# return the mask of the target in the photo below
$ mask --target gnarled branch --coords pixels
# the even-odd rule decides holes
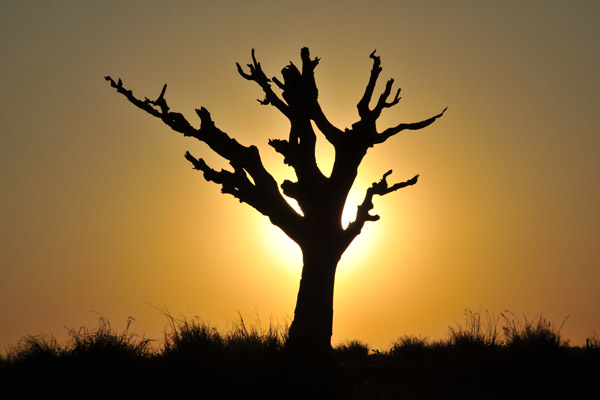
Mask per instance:
[[[391,79],[386,83],[385,91],[380,95],[379,100],[372,113],[374,118],[378,118],[384,108],[389,108],[399,103],[400,97],[399,95],[401,90],[400,87],[397,91],[393,100],[388,103],[387,100],[391,93],[391,89],[395,80]]]
[[[187,151],[184,157],[194,165],[194,169],[202,171],[205,179],[216,183],[222,186],[221,192],[225,194],[230,194],[235,197],[241,202],[245,202],[267,216],[266,210],[261,210],[261,203],[256,195],[256,188],[247,177],[243,169],[234,167],[234,173],[226,170],[217,171],[209,167],[203,159],[199,158],[197,159]]]
[[[270,83],[271,82],[263,71],[260,62],[257,62],[254,49],[251,50],[252,63],[247,65],[251,73],[245,73],[239,63],[236,63],[238,73],[247,80],[255,81],[263,90],[265,94],[265,100],[257,100],[263,105],[273,104],[280,112],[289,117],[289,108],[287,104],[277,96],[277,95],[272,89]],[[279,86],[279,81],[275,83]]]
[[[374,90],[378,77],[382,70],[380,57],[375,55],[376,49],[370,54],[370,58],[373,59],[373,64],[370,76],[369,81],[365,89],[363,96],[357,105],[358,112],[361,119],[367,118],[370,113],[369,106]]]
[[[409,180],[389,186],[387,182],[387,178],[392,172],[392,170],[387,171],[379,182],[375,182],[368,188],[362,204],[358,206],[355,220],[349,224],[345,231],[346,239],[348,244],[360,233],[366,221],[376,221],[380,219],[379,215],[372,215],[369,213],[374,207],[372,200],[374,195],[382,196],[402,188],[416,184],[418,180],[419,174]]]
[[[205,143],[216,153],[228,160],[234,171],[217,171],[211,168],[201,159],[197,159],[188,152],[185,156],[193,165],[195,169],[202,171],[206,180],[221,184],[222,192],[231,194],[241,201],[245,202],[263,214],[269,217],[272,223],[281,228],[287,235],[296,241],[300,236],[301,223],[302,217],[284,199],[274,178],[263,166],[258,149],[254,146],[247,147],[242,145],[222,131],[217,128],[208,111],[204,107],[195,110],[201,121],[200,129],[196,129],[191,126],[182,114],[170,112],[165,98],[166,84],[163,88],[157,100],[153,101],[146,98],[143,102],[135,97],[132,91],[124,87],[121,78],[116,82],[109,76],[104,78],[131,102],[139,108],[160,119],[171,128],[188,136],[194,137]],[[248,175],[252,178],[251,182]]]
[[[361,120],[376,120],[379,116],[384,108],[388,108],[394,106],[399,102],[401,89],[398,89],[392,101],[388,103],[387,100],[390,95],[394,80],[390,79],[386,84],[384,91],[380,96],[376,105],[373,110],[369,110],[369,104],[371,100],[378,77],[382,70],[380,57],[375,55],[375,50],[369,55],[373,60],[373,65],[369,81],[367,85],[363,96],[357,105],[357,106]]]
[[[109,76],[105,76],[105,80],[109,81],[111,86],[117,90],[117,92],[123,94],[128,100],[139,108],[160,119],[175,131],[182,133],[186,136],[193,136],[196,131],[180,113],[169,112],[170,109],[164,97],[166,91],[167,85],[165,84],[157,100],[153,101],[146,98],[143,102],[134,96],[132,91],[125,88],[121,79],[116,82]],[[155,108],[159,106],[159,110]]]
[[[330,143],[335,145],[338,141],[342,131],[331,123],[324,114],[318,101],[318,91],[315,80],[314,71],[320,60],[317,56],[311,60],[309,50],[307,47],[301,49],[302,69],[302,77],[304,89],[304,95],[307,101],[310,117],[315,123],[319,129]]]
[[[325,135],[329,135],[328,131],[337,129],[324,118],[319,118],[318,93],[314,78],[314,70],[319,62],[319,58],[312,59],[307,48],[301,50],[302,67],[298,68],[292,61],[281,70],[282,81],[274,77],[271,81],[267,79],[253,53],[252,57],[253,63],[248,65],[251,73],[245,73],[238,64],[239,73],[246,79],[255,81],[267,90],[267,101],[271,92],[269,82],[274,82],[282,91],[281,95],[286,106],[286,114],[291,124],[288,140],[272,140],[268,143],[278,152],[284,156],[284,162],[293,167],[299,180],[304,181],[323,180],[324,176],[317,166],[315,155],[316,135],[310,121],[315,115]]]
[[[384,89],[372,111],[369,106],[379,74],[382,70],[380,57],[375,55],[375,50],[369,55],[373,60],[373,64],[369,81],[367,85],[363,96],[357,105],[359,113],[360,120],[352,125],[351,131],[361,136],[363,144],[369,147],[379,143],[382,143],[390,137],[405,129],[416,130],[426,127],[443,115],[447,107],[439,114],[431,118],[420,122],[407,124],[403,123],[379,133],[376,131],[375,122],[379,117],[383,109],[392,107],[399,103],[401,88],[397,90],[392,100],[388,101],[391,94],[394,81],[393,79],[388,80]]]
[[[447,109],[447,106],[442,112],[428,119],[419,122],[413,123],[402,123],[394,127],[386,129],[386,130],[379,134],[374,138],[373,144],[382,143],[392,136],[404,130],[418,130],[426,127],[430,125],[437,119],[444,115]]]

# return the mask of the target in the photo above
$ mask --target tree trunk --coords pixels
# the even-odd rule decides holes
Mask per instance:
[[[325,243],[302,247],[304,262],[295,311],[294,319],[290,327],[287,348],[293,351],[299,351],[313,354],[326,353],[330,352],[331,348],[332,325],[333,319],[333,305],[334,285],[336,268],[341,256],[337,250],[332,248],[331,244]]]

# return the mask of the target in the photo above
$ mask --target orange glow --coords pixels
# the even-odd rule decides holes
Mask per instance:
[[[276,263],[292,267],[296,271],[301,272],[302,262],[302,254],[298,245],[288,237],[278,228],[268,223],[263,223],[260,230],[262,235],[261,239],[270,250],[268,256],[272,256]]]
[[[243,144],[258,146],[265,165],[279,183],[294,175],[268,143],[268,138],[285,138],[289,131],[285,118],[273,107],[260,105],[261,89],[237,76],[235,61],[245,64],[253,47],[269,78],[290,62],[300,65],[299,48],[306,46],[321,60],[315,72],[322,108],[333,124],[343,129],[357,120],[356,105],[368,80],[373,48],[381,57],[383,70],[375,94],[375,100],[390,77],[402,88],[400,104],[383,112],[377,128],[422,120],[449,107],[445,116],[423,131],[402,133],[368,152],[344,211],[344,224],[351,220],[368,187],[391,168],[390,182],[401,182],[420,173],[419,184],[374,200],[374,210],[382,219],[368,224],[343,256],[336,276],[333,342],[359,338],[381,349],[402,333],[441,337],[466,308],[543,315],[556,323],[571,315],[562,332],[576,344],[600,327],[600,252],[597,240],[600,235],[600,127],[596,113],[600,54],[597,50],[599,2],[580,5],[557,1],[534,4],[419,2],[307,2],[239,2],[181,5],[130,1],[111,8],[100,2],[48,2],[36,8],[12,1],[0,4],[2,68],[0,175],[3,189],[0,220],[0,350],[24,336],[44,331],[65,337],[65,327],[94,326],[99,311],[118,329],[133,315],[134,330],[160,340],[166,321],[151,305],[168,307],[173,314],[193,314],[222,327],[239,312],[264,322],[292,317],[303,262],[298,247],[264,217],[207,182],[183,157],[187,150],[216,169],[230,167],[204,145],[173,132],[160,121],[133,107],[106,85],[103,75],[119,76],[140,97],[156,98],[166,82],[169,105],[198,127],[194,108],[207,107],[217,126]],[[332,148],[319,136],[317,158],[325,174],[331,170]]]

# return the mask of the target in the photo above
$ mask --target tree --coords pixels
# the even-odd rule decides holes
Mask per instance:
[[[218,171],[209,167],[202,158],[197,158],[186,152],[185,157],[197,170],[202,171],[205,179],[220,185],[222,193],[228,193],[261,213],[299,245],[303,256],[303,266],[294,316],[289,332],[288,348],[329,351],[332,331],[334,280],[338,261],[367,221],[377,221],[380,216],[371,214],[373,196],[381,196],[416,183],[418,175],[406,181],[389,185],[386,179],[393,171],[386,172],[380,181],[374,183],[367,190],[363,202],[358,206],[355,219],[345,229],[342,225],[342,215],[348,194],[355,180],[360,165],[369,148],[382,143],[404,130],[417,130],[426,127],[443,115],[446,110],[424,121],[413,123],[402,123],[379,132],[375,124],[383,110],[399,103],[400,88],[390,100],[394,79],[389,80],[374,106],[370,106],[377,80],[382,70],[380,57],[371,52],[372,67],[365,91],[357,106],[360,119],[349,129],[339,129],[327,119],[319,103],[314,71],[321,59],[310,57],[308,48],[301,48],[301,69],[291,63],[281,71],[283,81],[275,77],[268,79],[252,49],[252,61],[246,70],[236,63],[238,72],[242,77],[259,85],[265,96],[259,103],[273,106],[289,119],[290,129],[288,140],[270,139],[268,144],[282,155],[284,163],[294,169],[297,181],[285,180],[280,186],[264,167],[257,147],[242,145],[218,128],[204,107],[196,110],[201,126],[195,129],[182,114],[171,111],[165,97],[166,83],[156,100],[138,99],[131,90],[125,88],[121,80],[115,81],[109,75],[105,78],[115,90],[137,107],[160,119],[173,130],[204,142],[215,152],[229,162],[231,169]],[[316,137],[312,122],[335,149],[335,159],[330,176],[324,175],[317,165],[315,154]],[[283,195],[295,200],[302,212],[298,213],[289,204]]]

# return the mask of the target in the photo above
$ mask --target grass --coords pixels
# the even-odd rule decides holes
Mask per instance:
[[[105,317],[100,317],[98,329],[92,330],[85,327],[69,330],[70,341],[65,349],[65,356],[76,359],[81,358],[88,358],[95,360],[121,358],[143,358],[154,355],[154,353],[151,347],[152,340],[142,337],[130,332],[130,329],[133,319],[129,318],[123,332],[119,333],[112,328],[109,321]]]
[[[351,341],[334,346],[332,362],[299,363],[287,354],[284,347],[287,327],[271,323],[266,329],[257,324],[248,325],[241,316],[227,332],[218,331],[198,318],[177,318],[165,312],[168,322],[163,341],[153,341],[131,332],[132,318],[122,332],[116,332],[102,316],[96,329],[81,328],[69,330],[69,340],[61,345],[52,335],[26,336],[0,358],[0,399],[57,397],[64,398],[110,396],[120,398],[280,399],[285,398],[374,399],[455,399],[576,398],[596,398],[600,393],[595,382],[600,373],[600,341],[594,332],[583,347],[571,346],[560,334],[563,324],[556,326],[540,315],[532,319],[505,312],[498,318],[486,312],[466,310],[464,322],[449,327],[447,338],[439,340],[418,336],[401,336],[386,350],[374,350],[365,342]]]
[[[497,326],[498,320],[493,315],[486,311],[484,315],[481,311],[475,312],[469,310],[465,310],[465,321],[464,325],[457,324],[457,327],[449,326],[450,343],[455,346],[476,347],[492,347],[499,343]]]
[[[586,348],[591,349],[600,349],[600,339],[597,334],[594,331],[591,335],[586,338]]]

